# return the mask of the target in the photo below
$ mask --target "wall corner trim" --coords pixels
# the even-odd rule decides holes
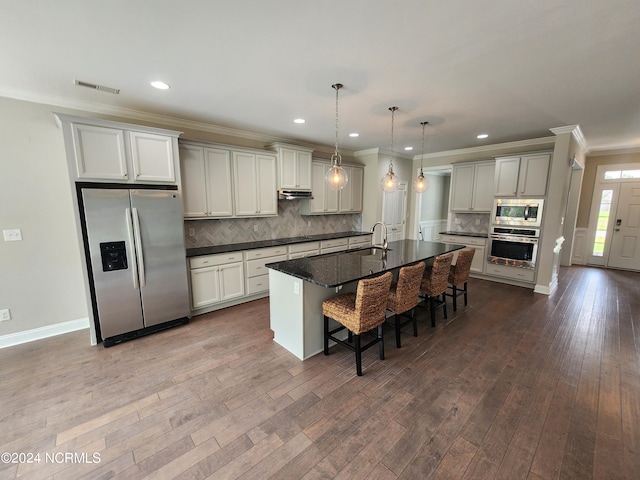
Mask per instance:
[[[82,318],[65,322],[55,324],[15,333],[0,336],[0,349],[54,336],[75,331],[89,328],[89,318]]]

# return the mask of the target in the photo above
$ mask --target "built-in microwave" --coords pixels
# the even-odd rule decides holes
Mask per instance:
[[[541,227],[544,199],[527,199],[503,198],[494,200],[493,217],[491,222],[495,225],[516,226]]]

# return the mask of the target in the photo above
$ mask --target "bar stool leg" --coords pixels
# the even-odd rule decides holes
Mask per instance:
[[[418,335],[417,322],[417,318],[415,314],[415,307],[411,309],[410,313],[413,325],[413,333],[414,337],[417,337]]]
[[[362,376],[362,367],[361,352],[361,348],[360,335],[358,334],[354,334],[353,336],[355,344],[356,367],[357,372],[357,376]]]
[[[325,314],[324,317],[324,355],[329,355],[329,349],[328,345],[329,341],[329,325],[328,318]]]
[[[465,308],[468,304],[468,300],[467,293],[468,291],[467,286],[467,282],[464,282],[464,302]]]
[[[453,290],[453,310],[454,312],[457,311],[457,287],[454,283],[453,287],[452,292]],[[466,306],[466,303],[465,304]]]
[[[379,356],[380,360],[384,360],[385,356],[384,351],[384,347],[383,328],[383,324],[379,324],[377,328],[377,335],[379,346]]]

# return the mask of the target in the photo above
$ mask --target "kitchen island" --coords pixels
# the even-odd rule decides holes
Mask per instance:
[[[377,247],[370,247],[362,249],[277,262],[265,265],[269,271],[270,321],[275,341],[302,360],[309,358],[323,350],[323,329],[322,302],[340,293],[355,291],[358,280],[376,276],[389,271],[397,271],[400,267],[423,261],[428,261],[439,255],[464,248],[464,246],[425,241],[404,240],[389,243],[387,251]]]

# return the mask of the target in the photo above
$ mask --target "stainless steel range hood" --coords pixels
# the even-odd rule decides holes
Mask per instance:
[[[314,199],[311,191],[291,190],[283,189],[279,189],[278,192],[278,198],[284,200],[310,199]]]

